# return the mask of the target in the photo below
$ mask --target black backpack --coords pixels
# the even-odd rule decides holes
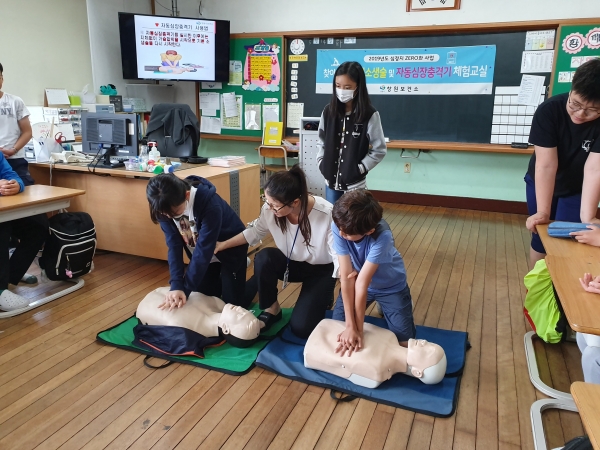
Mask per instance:
[[[96,248],[96,232],[91,216],[83,211],[74,213],[59,213],[49,219],[49,236],[46,241],[42,255],[39,260],[40,266],[45,272],[47,278],[53,281],[66,280],[80,277],[90,272]]]

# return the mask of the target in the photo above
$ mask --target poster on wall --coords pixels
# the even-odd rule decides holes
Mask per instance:
[[[336,68],[345,61],[358,61],[365,70],[368,93],[374,95],[458,95],[473,94],[492,95],[496,50],[496,45],[428,48],[379,49],[317,49],[316,93],[332,94],[333,78]]]
[[[256,44],[245,46],[247,52],[244,63],[243,76],[243,89],[253,91],[267,91],[276,92],[280,90],[280,81],[281,77],[279,57],[280,51],[279,45],[275,43],[270,44],[262,38]]]

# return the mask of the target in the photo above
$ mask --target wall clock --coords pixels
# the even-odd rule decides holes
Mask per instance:
[[[460,8],[460,0],[407,0],[407,12],[416,11],[446,10],[456,10]]]
[[[304,52],[305,46],[303,40],[299,39],[295,39],[291,41],[290,45],[290,49],[293,54],[298,55],[302,54]]]

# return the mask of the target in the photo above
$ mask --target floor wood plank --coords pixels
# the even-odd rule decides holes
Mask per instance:
[[[384,213],[406,265],[417,324],[468,332],[472,348],[468,351],[456,412],[449,418],[435,418],[363,400],[341,403],[332,399],[326,389],[288,380],[257,367],[240,378],[191,366],[175,365],[155,372],[142,365],[143,356],[96,343],[96,333],[129,318],[148,291],[168,283],[168,268],[165,262],[101,251],[95,258],[95,267],[81,290],[22,315],[0,321],[0,448],[37,449],[196,449],[386,449],[532,449],[533,445],[529,413],[531,402],[543,397],[529,382],[522,337],[530,329],[522,314],[525,291],[522,280],[527,271],[530,235],[524,227],[525,216],[412,205],[384,205]],[[574,343],[550,345],[534,340],[541,378],[555,388],[567,390],[571,382],[582,380],[579,351]],[[549,411],[543,416],[549,446],[556,447],[584,431],[576,413]],[[45,281],[33,286],[18,286],[19,294],[36,299],[58,287]],[[302,286],[294,283],[278,294],[282,307],[294,307]],[[258,249],[275,245],[270,237],[251,251],[247,277],[253,276],[253,259]],[[375,303],[367,313],[377,315]]]

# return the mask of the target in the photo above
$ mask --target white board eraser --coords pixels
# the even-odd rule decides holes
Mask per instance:
[[[385,137],[384,140],[387,144],[389,141],[390,141],[388,137]]]

